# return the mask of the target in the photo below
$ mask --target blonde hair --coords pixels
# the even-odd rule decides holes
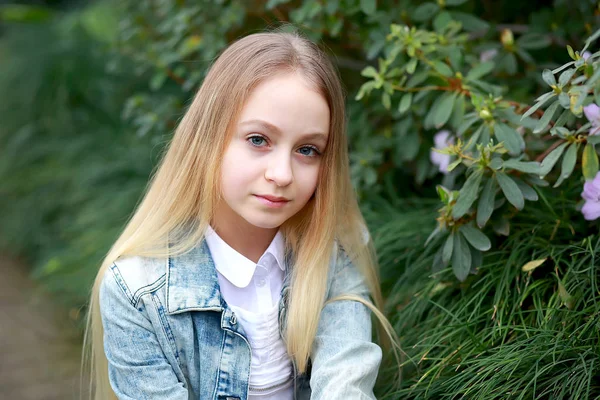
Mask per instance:
[[[163,258],[182,254],[197,246],[212,218],[220,197],[220,179],[221,156],[225,151],[233,127],[251,91],[261,82],[278,73],[300,73],[326,100],[330,109],[330,128],[327,149],[324,153],[315,195],[304,208],[281,227],[286,241],[286,249],[294,255],[285,336],[287,350],[301,373],[306,370],[321,311],[324,305],[330,257],[336,240],[363,273],[375,305],[356,295],[347,294],[342,299],[359,301],[367,305],[381,322],[385,333],[396,343],[393,330],[381,311],[382,303],[374,254],[370,240],[366,245],[364,235],[365,226],[350,179],[345,123],[344,94],[337,71],[317,45],[295,33],[271,32],[248,35],[230,45],[214,63],[177,128],[170,144],[149,184],[145,195],[124,230],[103,261],[92,288],[84,345],[84,363],[89,363],[91,387],[96,399],[115,398],[108,379],[108,365],[103,346],[103,329],[99,306],[99,287],[107,267],[120,257],[131,255]]]

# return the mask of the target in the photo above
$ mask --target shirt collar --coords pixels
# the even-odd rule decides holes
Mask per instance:
[[[273,262],[269,260],[269,254],[273,256],[280,269],[285,271],[284,242],[283,234],[279,230],[272,241],[257,263],[255,263],[244,256],[231,247],[208,225],[205,237],[209,249],[213,259],[216,270],[235,286],[240,288],[247,287],[251,281],[256,269],[257,264],[270,268]]]

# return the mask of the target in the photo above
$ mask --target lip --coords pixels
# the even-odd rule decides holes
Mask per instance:
[[[290,200],[286,198],[282,197],[273,196],[267,195],[255,195],[256,198],[264,205],[271,208],[280,208],[286,205]]]
[[[286,202],[290,200],[288,198],[268,195],[256,195],[257,197],[261,197],[268,200],[272,202]]]

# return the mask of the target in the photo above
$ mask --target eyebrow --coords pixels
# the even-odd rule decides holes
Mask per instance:
[[[240,123],[240,125],[248,125],[253,124],[260,125],[266,129],[275,133],[281,135],[281,130],[276,126],[266,121],[258,119],[254,119],[250,120],[247,120]],[[327,143],[327,135],[323,133],[319,132],[315,132],[309,134],[303,135],[303,139],[312,140],[321,140]]]

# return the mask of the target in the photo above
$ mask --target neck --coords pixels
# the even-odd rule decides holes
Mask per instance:
[[[223,240],[232,248],[242,255],[255,263],[257,263],[268,247],[277,233],[278,228],[270,229],[256,227],[248,223],[238,223],[231,221],[214,220],[211,224],[212,227],[222,240]]]

